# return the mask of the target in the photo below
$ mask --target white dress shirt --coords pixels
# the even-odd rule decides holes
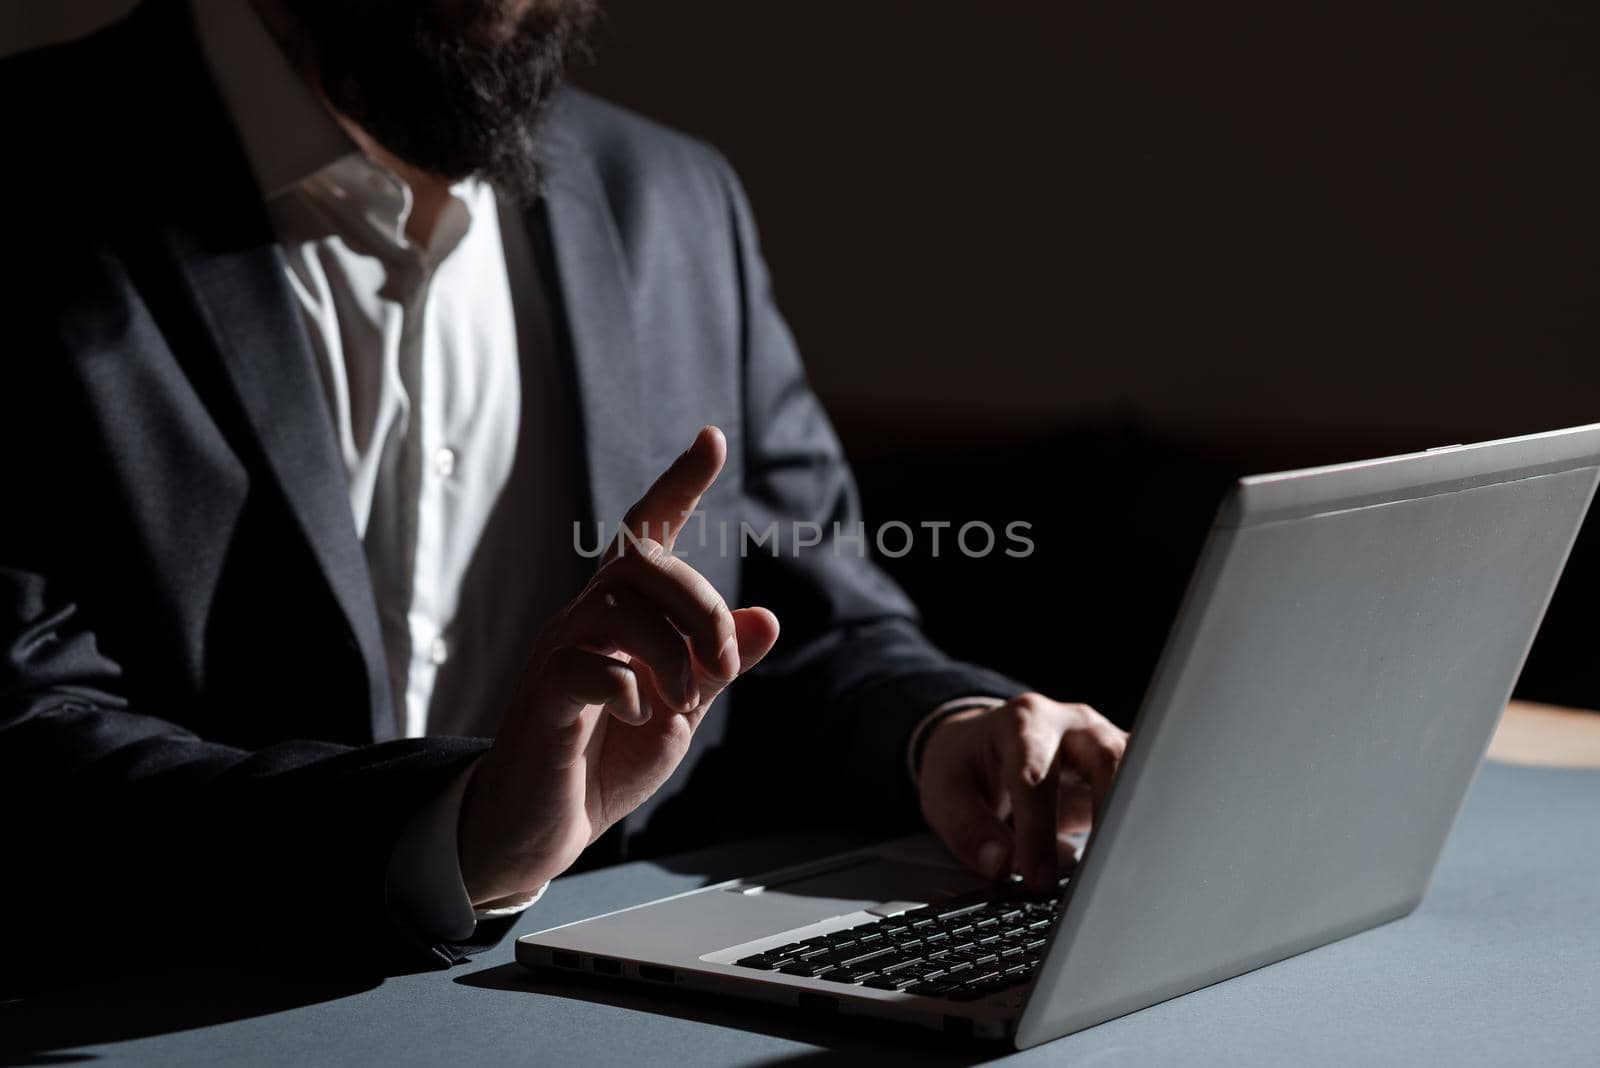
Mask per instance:
[[[327,393],[348,481],[352,511],[371,574],[397,708],[397,733],[414,738],[430,733],[436,676],[453,653],[451,625],[456,619],[466,578],[491,513],[507,487],[517,449],[522,393],[516,326],[494,191],[479,181],[455,183],[428,247],[417,246],[405,234],[413,196],[405,182],[360,152],[349,152],[268,202]],[[494,733],[479,709],[456,709],[451,733]]]

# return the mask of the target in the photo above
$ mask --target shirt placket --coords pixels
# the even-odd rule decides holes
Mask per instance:
[[[411,647],[404,730],[409,737],[426,735],[436,676],[450,655],[448,628],[452,601],[445,587],[451,522],[449,484],[456,471],[456,453],[449,443],[445,417],[447,399],[443,394],[441,332],[434,321],[439,312],[430,295],[454,240],[426,251],[409,242],[405,248],[417,280],[406,314],[407,328],[403,334],[402,373],[415,400],[408,442],[408,470],[412,472],[413,528],[412,588],[408,615]]]
[[[445,555],[446,519],[443,483],[453,472],[453,453],[449,463],[440,462],[443,452],[441,419],[442,399],[438,395],[436,337],[429,320],[435,313],[428,298],[438,266],[412,247],[419,280],[406,314],[407,324],[402,345],[402,374],[415,401],[407,441],[407,468],[411,481],[412,560],[410,604],[408,614],[411,648],[406,704],[405,735],[415,737],[426,734],[429,702],[436,674],[448,656],[441,568]]]

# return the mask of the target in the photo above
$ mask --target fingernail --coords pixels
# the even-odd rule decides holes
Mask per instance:
[[[722,676],[728,679],[732,679],[738,674],[740,667],[740,659],[736,639],[731,636],[723,643],[719,651],[719,660]]]
[[[983,843],[978,852],[977,859],[980,872],[990,879],[998,879],[1002,876],[1001,868],[1005,859],[1005,846],[1001,842],[992,840]]]

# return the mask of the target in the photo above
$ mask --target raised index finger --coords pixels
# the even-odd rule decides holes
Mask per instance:
[[[696,509],[701,497],[714,482],[725,463],[727,447],[723,432],[713,425],[701,429],[687,450],[674,460],[627,513],[622,526],[636,539],[650,538],[660,541],[669,551],[690,514]],[[607,556],[608,560],[621,549],[623,535],[619,531],[619,539]]]

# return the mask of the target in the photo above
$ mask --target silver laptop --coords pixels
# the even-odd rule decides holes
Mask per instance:
[[[1054,897],[1029,897],[1013,885],[985,884],[962,870],[928,837],[908,839],[714,886],[520,938],[516,956],[523,964],[753,998],[839,1015],[879,1017],[1031,1047],[1406,915],[1417,906],[1529,647],[1594,492],[1600,465],[1599,425],[1238,481],[1221,506],[1135,726],[1120,772],[1072,876]]]

